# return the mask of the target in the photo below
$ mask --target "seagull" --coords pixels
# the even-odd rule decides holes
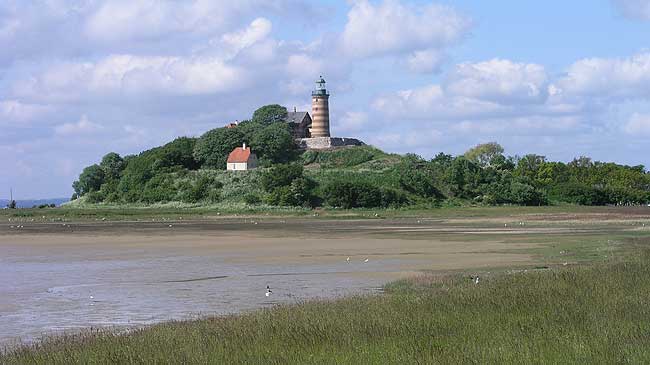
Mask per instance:
[[[267,285],[265,296],[268,297],[270,296],[272,292],[269,286]]]
[[[349,264],[350,261],[350,257],[348,256],[346,260]]]
[[[364,263],[370,262],[369,261],[369,260],[367,257],[364,261]]]

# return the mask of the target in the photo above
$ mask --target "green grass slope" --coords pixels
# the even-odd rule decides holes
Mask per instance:
[[[273,308],[242,315],[163,324],[121,335],[97,332],[55,339],[40,345],[23,348],[0,358],[0,363],[16,364],[125,363],[182,363],[211,364],[234,363],[260,364],[363,363],[389,364],[426,363],[432,364],[479,363],[517,364],[528,363],[551,364],[650,363],[650,305],[650,254],[647,250],[624,261],[611,261],[590,266],[531,272],[511,272],[484,278],[477,286],[465,277],[426,277],[401,281],[387,286],[385,295],[349,298],[335,301],[321,301]],[[636,243],[646,246],[650,241],[646,238]]]

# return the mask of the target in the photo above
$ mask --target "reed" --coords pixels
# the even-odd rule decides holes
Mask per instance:
[[[123,334],[105,331],[89,331],[72,336],[52,338],[41,343],[16,349],[0,357],[1,364],[180,363],[213,364],[234,363],[261,364],[352,363],[402,364],[411,363],[488,363],[511,364],[531,363],[548,364],[646,363],[650,362],[650,250],[641,248],[638,255],[579,267],[564,267],[552,270],[505,272],[482,278],[478,285],[465,276],[423,276],[388,284],[384,295],[350,297],[338,300],[309,302],[272,308],[239,315],[165,323]]]

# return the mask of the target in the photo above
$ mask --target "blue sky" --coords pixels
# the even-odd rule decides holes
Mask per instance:
[[[6,197],[10,186],[19,198],[39,198],[71,195],[70,186],[83,167],[99,161],[106,152],[133,154],[183,135],[195,136],[231,121],[248,118],[256,107],[273,102],[308,110],[314,80],[323,73],[331,93],[332,127],[334,135],[360,138],[390,152],[414,152],[428,158],[441,151],[458,155],[477,143],[499,141],[510,155],[536,152],[554,160],[570,161],[574,156],[587,155],[599,160],[650,166],[650,0],[529,1],[427,0],[242,0],[237,2],[222,0],[7,0],[0,2],[0,148],[4,172],[0,174],[0,197]]]

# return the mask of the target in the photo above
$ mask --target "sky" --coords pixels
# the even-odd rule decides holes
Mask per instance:
[[[568,161],[583,155],[602,161],[650,166],[650,0],[556,0],[536,1],[504,0],[321,0],[1,0],[0,13],[0,198],[7,198],[11,186],[17,199],[71,196],[71,185],[84,167],[99,162],[105,153],[134,154],[182,136],[196,136],[236,120],[248,119],[258,106],[275,103],[310,111],[310,93],[321,74],[329,83],[332,136],[359,138],[388,152],[416,153],[428,159],[438,153],[460,154],[478,143],[497,141],[509,155],[540,154],[551,160]]]

